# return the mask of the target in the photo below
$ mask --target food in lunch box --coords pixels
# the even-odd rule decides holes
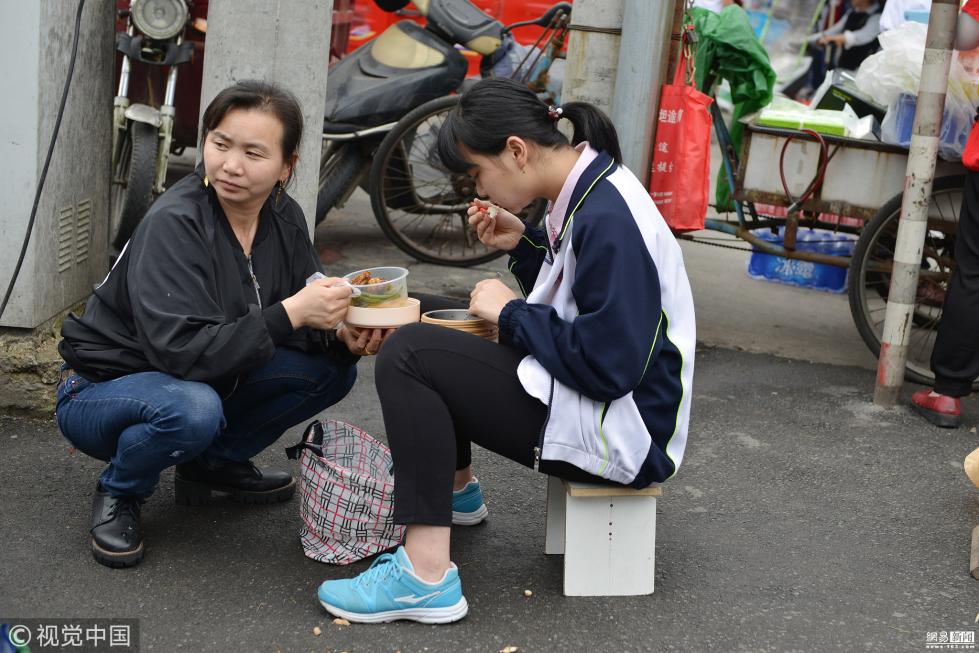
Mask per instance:
[[[394,267],[374,267],[368,269],[352,272],[343,278],[360,293],[351,297],[351,306],[369,308],[391,307],[401,305],[401,301],[408,297],[406,279],[408,271],[402,268]]]
[[[395,286],[387,285],[372,291],[373,292],[362,291],[360,296],[351,299],[351,305],[363,307],[382,307],[402,305],[403,298],[401,289]]]
[[[369,270],[365,270],[349,280],[352,285],[358,286],[385,283],[385,279],[378,276],[373,276]]]
[[[387,307],[403,305],[403,293],[398,284],[392,284],[382,277],[373,275],[370,271],[365,270],[349,280],[351,284],[360,287],[361,294],[350,301],[352,305],[363,307]]]

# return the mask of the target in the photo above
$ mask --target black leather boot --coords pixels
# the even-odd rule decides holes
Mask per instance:
[[[117,568],[134,566],[142,560],[144,549],[142,538],[140,515],[143,500],[137,497],[113,497],[98,483],[93,500],[91,530],[93,555],[98,562],[107,566]]]
[[[218,461],[206,464],[198,459],[186,463],[177,465],[175,473],[175,502],[181,505],[203,505],[210,502],[212,492],[221,492],[229,494],[233,500],[248,504],[269,504],[286,501],[294,494],[295,482],[290,473],[278,471],[260,469],[250,462]]]

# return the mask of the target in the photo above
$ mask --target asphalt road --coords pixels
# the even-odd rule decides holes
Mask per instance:
[[[969,576],[969,535],[977,523],[976,490],[962,473],[961,459],[976,446],[977,401],[967,403],[967,427],[952,432],[931,428],[904,409],[881,411],[868,402],[872,380],[866,371],[712,348],[698,354],[690,442],[678,476],[666,485],[658,509],[655,594],[643,598],[565,598],[561,592],[561,558],[543,555],[544,478],[477,448],[475,467],[484,487],[490,515],[485,525],[454,531],[452,557],[459,566],[471,614],[459,624],[437,627],[412,624],[334,626],[315,600],[319,582],[360,572],[367,562],[339,569],[304,558],[297,535],[300,524],[296,500],[273,507],[243,507],[226,500],[203,508],[174,507],[170,472],[144,509],[147,553],[140,567],[113,571],[92,561],[87,538],[90,495],[101,463],[70,452],[52,422],[0,419],[3,545],[0,561],[0,617],[139,617],[144,651],[498,651],[511,644],[523,651],[924,651],[927,632],[971,630],[979,608],[979,584]],[[353,393],[326,415],[352,421],[383,437],[384,428],[373,390],[372,361],[366,360]],[[281,450],[298,436],[291,432],[259,457],[260,464],[289,466]]]

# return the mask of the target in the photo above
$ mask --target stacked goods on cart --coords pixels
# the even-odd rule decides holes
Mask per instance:
[[[835,293],[846,293],[848,272],[847,268],[809,261],[775,256],[755,250],[751,254],[747,266],[747,273],[750,278]],[[838,256],[851,256],[858,237],[854,234],[824,229],[799,227],[796,236],[796,250]],[[769,228],[753,230],[753,234],[765,241],[780,245],[784,244],[785,226],[780,226],[775,233]]]
[[[829,135],[854,138],[866,138],[873,136],[873,116],[859,117],[848,104],[841,110],[812,109],[805,105],[782,97],[776,97],[769,106],[762,109],[755,121],[757,125],[794,129],[806,129]]]
[[[874,98],[889,108],[881,126],[881,138],[884,142],[909,147],[916,106],[916,99],[924,54],[927,26],[916,22],[906,22],[895,29],[882,33],[879,38],[882,49],[865,60],[856,74],[855,83],[864,94]],[[943,159],[951,161],[960,160],[979,102],[979,82],[974,65],[978,52],[956,53],[952,61],[940,140],[939,153]]]

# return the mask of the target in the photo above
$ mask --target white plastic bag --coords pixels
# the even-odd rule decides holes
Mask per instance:
[[[908,147],[910,139],[925,47],[927,24],[908,22],[879,36],[882,50],[866,59],[857,72],[855,82],[861,91],[889,107],[881,127],[881,141]],[[959,53],[955,54],[951,63],[939,150],[941,158],[952,161],[960,159],[979,103],[979,81],[959,61]]]
[[[890,105],[901,93],[916,93],[920,79],[922,63],[924,55],[927,26],[919,23],[908,22],[879,36],[881,50],[865,59],[858,70],[855,79],[856,86],[866,95],[874,98],[882,104]]]

